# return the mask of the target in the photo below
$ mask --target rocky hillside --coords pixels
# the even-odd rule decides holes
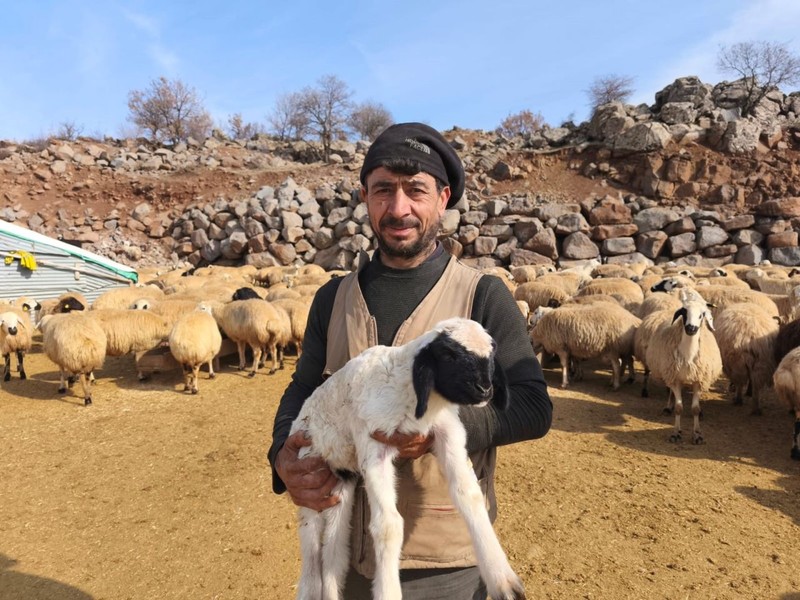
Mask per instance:
[[[468,175],[467,195],[444,219],[441,233],[452,251],[481,265],[566,262],[601,256],[610,262],[637,260],[722,264],[732,261],[752,263],[767,259],[782,264],[800,265],[800,95],[770,91],[751,116],[742,119],[738,109],[743,87],[735,82],[711,86],[691,77],[678,79],[656,95],[653,106],[604,105],[589,122],[547,129],[534,135],[508,139],[489,132],[458,129],[444,132],[464,160]],[[320,161],[320,147],[308,142],[282,142],[266,138],[233,141],[218,135],[201,142],[192,140],[170,147],[153,147],[140,140],[54,140],[35,146],[0,141],[0,217],[136,266],[249,262],[260,265],[314,262],[327,267],[348,268],[358,250],[372,247],[372,231],[357,197],[358,173],[367,145],[339,142],[327,164]]]

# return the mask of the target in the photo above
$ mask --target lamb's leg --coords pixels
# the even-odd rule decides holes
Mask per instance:
[[[298,511],[300,549],[301,553],[301,573],[296,596],[297,600],[320,600],[322,596],[322,552],[321,545],[324,522],[323,513],[308,508],[300,507]]]
[[[362,470],[371,513],[369,528],[374,543],[376,558],[376,571],[372,586],[373,600],[401,600],[402,595],[399,574],[399,564],[403,538],[403,520],[396,507],[395,470],[392,461],[397,453],[397,449],[376,442],[368,444],[366,452],[359,452],[359,456],[363,456]]]
[[[700,399],[700,386],[696,383],[693,387],[692,400],[693,430],[693,444],[702,444],[704,441],[700,427],[700,418],[701,414]]]
[[[680,426],[680,422],[683,408],[682,397],[682,385],[678,385],[671,389],[671,391],[674,395],[674,415],[675,417],[673,434],[669,437],[671,442],[678,442],[682,440],[682,435]],[[667,407],[669,407],[669,398],[668,403]]]
[[[24,380],[27,378],[26,373],[24,369],[24,358],[25,352],[22,350],[16,350],[16,354],[18,362],[18,367],[17,369],[20,375],[20,379]]]
[[[558,353],[558,354],[562,369],[562,382],[561,386],[564,390],[569,386],[569,364],[570,360],[568,352],[563,351]]]
[[[433,450],[440,467],[448,482],[450,495],[454,504],[464,518],[470,532],[481,575],[493,600],[521,600],[525,598],[524,586],[510,565],[493,529],[484,502],[484,498],[466,451],[466,433],[455,413],[442,413],[435,430]]]
[[[339,504],[322,512],[325,524],[322,542],[322,599],[327,600],[339,600],[344,583],[349,564],[349,538],[356,481],[355,474],[352,479],[344,481],[332,492],[340,498]]]

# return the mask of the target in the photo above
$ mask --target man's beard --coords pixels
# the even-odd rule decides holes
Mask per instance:
[[[379,229],[375,231],[375,234],[380,252],[385,255],[400,258],[414,258],[431,246],[435,240],[441,224],[441,218],[430,224],[429,228],[421,233],[417,240],[407,245],[398,247],[390,245],[384,238],[381,232],[380,228],[385,226],[406,227],[412,227],[419,228],[420,222],[415,219],[396,219],[392,217],[384,217],[379,224]]]

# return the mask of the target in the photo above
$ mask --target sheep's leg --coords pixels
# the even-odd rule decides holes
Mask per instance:
[[[367,452],[358,454],[363,457],[362,470],[371,513],[369,528],[374,543],[376,558],[376,571],[372,586],[373,600],[400,600],[402,596],[399,574],[399,565],[403,536],[403,520],[396,507],[395,470],[392,462],[397,453],[397,449],[376,443],[368,443]]]
[[[79,375],[79,380],[81,384],[84,396],[84,405],[88,406],[92,404],[92,401],[90,385],[88,377],[86,373],[81,372]]]
[[[253,361],[251,370],[247,377],[255,377],[257,373],[260,364],[260,360],[263,353],[261,347],[257,345],[250,345],[253,353]]]
[[[562,389],[567,389],[569,382],[569,368],[570,358],[568,352],[563,351],[558,353],[558,354],[562,369],[562,383],[561,385]]]
[[[59,370],[60,374],[60,379],[59,384],[58,393],[65,394],[67,390],[68,382],[68,378],[64,369],[60,368]]]
[[[734,392],[733,405],[739,406],[743,404],[744,385],[740,384],[732,384],[735,394]]]
[[[650,369],[644,364],[643,380],[641,393],[641,397],[649,397],[649,392],[648,387],[649,383]]]
[[[200,364],[198,363],[191,366],[191,393],[196,395],[199,391],[198,384]]]
[[[324,522],[323,513],[308,508],[300,507],[298,511],[300,548],[301,552],[301,570],[300,579],[298,583],[297,600],[320,600],[322,596],[322,556],[321,545]]]
[[[270,375],[274,374],[278,369],[278,345],[274,342],[270,344],[270,349],[272,357],[272,366],[269,372]]]
[[[184,363],[182,366],[184,385],[183,391],[186,392],[190,391],[191,388],[190,383],[190,366]]]
[[[612,380],[612,387],[616,392],[620,387],[620,382],[623,369],[620,359],[615,356],[611,358]]]
[[[245,370],[246,366],[246,359],[245,352],[246,344],[242,341],[237,341],[237,348],[239,357],[239,361],[238,370]]]
[[[339,600],[349,565],[349,539],[356,480],[354,475],[351,480],[345,480],[332,492],[340,498],[339,504],[323,512],[325,525],[322,540],[322,597],[326,600]]]
[[[8,382],[11,378],[11,357],[10,353],[3,354],[4,360],[4,373],[3,380]]]
[[[138,369],[139,362],[146,352],[147,351],[140,351],[135,353],[135,363],[137,366],[137,377],[139,381],[144,381],[148,379],[149,375]]]
[[[629,375],[625,383],[631,384],[635,382],[635,372],[634,359],[632,355],[628,355],[623,359],[623,363],[627,368]]]
[[[669,437],[671,442],[677,442],[682,441],[682,434],[680,426],[680,422],[683,408],[682,395],[682,387],[678,385],[670,389],[674,395],[674,415],[675,417],[673,434]],[[668,401],[668,407],[669,405],[669,399]]]
[[[26,373],[24,369],[24,360],[25,352],[22,350],[17,350],[16,353],[18,364],[17,370],[20,376],[20,379],[24,380],[27,378]]]
[[[793,445],[791,451],[791,458],[795,460],[800,460],[800,409],[795,409],[795,418],[793,440]]]
[[[302,354],[302,342],[296,342],[297,354],[298,361]]]
[[[466,451],[466,433],[456,414],[448,412],[443,412],[435,430],[433,452],[448,482],[449,493],[454,504],[466,522],[474,547],[481,576],[487,586],[487,590],[491,598],[499,600],[523,600],[525,596],[524,586],[510,565],[493,529],[484,502],[484,498]]]
[[[701,410],[700,403],[700,386],[696,384],[693,386],[692,399],[692,406],[691,404],[693,419],[693,444],[702,444],[704,440],[701,432],[700,425]]]
[[[214,363],[215,359],[213,358],[207,362],[208,366],[209,379],[213,379],[217,376],[216,375],[214,368]]]

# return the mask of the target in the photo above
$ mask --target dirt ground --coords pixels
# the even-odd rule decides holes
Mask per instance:
[[[12,380],[0,392],[0,598],[17,600],[278,599],[292,598],[300,566],[293,508],[287,499],[272,494],[267,457],[274,411],[294,365],[276,375],[248,379],[228,364],[216,380],[201,379],[199,396],[183,395],[178,372],[160,373],[144,384],[137,382],[131,357],[109,359],[94,390],[94,406],[84,409],[75,389],[59,397],[56,369],[37,351],[28,359],[28,381]],[[551,388],[555,409],[554,427],[544,439],[501,449],[498,469],[499,517],[496,528],[513,564],[526,583],[529,599],[800,599],[800,464],[789,459],[792,417],[769,395],[761,418],[715,394],[704,405],[705,446],[669,444],[670,419],[661,415],[664,389],[654,388],[649,399],[640,398],[637,384],[612,394],[607,372],[587,370],[586,379],[567,391]],[[557,386],[559,373],[548,366],[548,382]]]

